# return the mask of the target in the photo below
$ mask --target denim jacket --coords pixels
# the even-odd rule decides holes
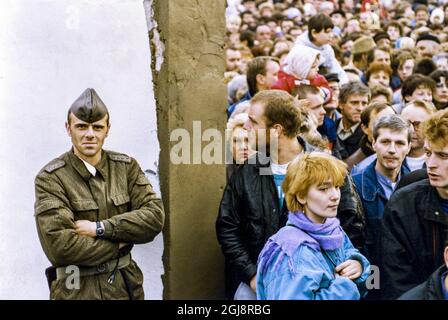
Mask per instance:
[[[388,200],[382,187],[378,181],[375,168],[377,160],[375,160],[361,172],[353,176],[353,180],[357,191],[361,199],[363,206],[366,219],[366,238],[364,252],[367,258],[374,264],[376,264],[378,259],[377,244],[379,234],[385,206]],[[405,174],[409,173],[409,169],[404,165],[401,166],[401,177]]]

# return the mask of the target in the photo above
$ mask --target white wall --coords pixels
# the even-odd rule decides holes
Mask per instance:
[[[135,157],[144,170],[149,169],[156,171],[159,154],[157,135],[155,104],[150,66],[150,52],[145,15],[142,0],[1,0],[0,5],[0,260],[0,299],[47,299],[49,294],[43,271],[49,264],[42,250],[38,239],[33,215],[35,174],[50,160],[68,150],[71,145],[64,128],[66,113],[72,102],[88,87],[94,87],[110,111],[112,128],[104,148],[126,153]],[[134,257],[144,272],[146,299],[162,299],[162,286],[160,276],[163,271],[162,260],[163,241],[160,235],[154,242],[134,249]]]

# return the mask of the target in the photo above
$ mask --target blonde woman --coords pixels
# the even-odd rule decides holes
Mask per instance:
[[[364,283],[370,273],[370,265],[366,258],[355,249],[336,218],[338,205],[341,197],[340,188],[343,184],[347,172],[346,165],[341,161],[325,153],[313,152],[296,159],[289,166],[283,186],[287,205],[289,212],[287,225],[270,238],[259,255],[257,275],[257,298],[263,300],[291,299],[310,300],[337,300],[341,299],[356,300],[363,296],[366,291]]]
[[[248,113],[239,113],[233,117],[228,120],[226,131],[227,141],[228,147],[230,152],[232,156],[231,162],[227,166],[227,179],[229,179],[233,173],[236,167],[243,164],[249,157],[253,155],[255,151],[250,148],[248,138],[248,134],[247,130],[243,128],[244,124],[248,119]]]

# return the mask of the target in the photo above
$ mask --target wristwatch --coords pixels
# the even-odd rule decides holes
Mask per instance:
[[[104,236],[105,230],[102,226],[101,222],[100,221],[96,221],[96,236],[100,238]]]

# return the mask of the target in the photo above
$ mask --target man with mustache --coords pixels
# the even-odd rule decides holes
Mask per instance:
[[[381,270],[381,279],[382,297],[388,299],[395,299],[412,288],[422,283],[444,262],[443,251],[443,245],[447,239],[448,221],[448,110],[444,109],[434,114],[423,123],[423,131],[425,138],[424,145],[426,156],[426,165],[428,178],[403,187],[393,194],[386,207],[381,232],[381,247],[382,253]]]
[[[370,89],[360,82],[353,81],[342,86],[339,95],[339,108],[341,112],[342,118],[337,120],[336,124],[337,128],[337,144],[334,151],[339,153],[342,160],[347,158],[359,148],[359,144],[364,134],[361,128],[361,113],[368,105],[370,98]]]
[[[366,242],[364,248],[364,253],[368,259],[373,264],[377,264],[380,253],[378,250],[377,241],[385,206],[401,177],[410,171],[403,164],[404,159],[410,150],[412,131],[410,124],[395,114],[391,114],[380,117],[376,122],[373,128],[373,141],[372,145],[377,157],[372,163],[359,173],[353,176],[356,189],[361,198],[366,218]]]

